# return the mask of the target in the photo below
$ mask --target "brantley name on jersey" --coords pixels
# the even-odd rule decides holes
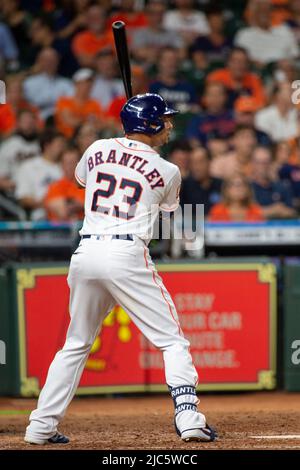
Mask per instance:
[[[151,189],[154,189],[158,187],[164,187],[165,185],[164,180],[157,169],[152,167],[149,161],[140,156],[124,152],[119,152],[115,149],[111,149],[106,155],[104,152],[100,151],[95,152],[95,154],[87,159],[88,168],[90,172],[96,167],[102,164],[107,163],[115,164],[127,167],[132,169],[144,176],[144,177],[150,184]]]

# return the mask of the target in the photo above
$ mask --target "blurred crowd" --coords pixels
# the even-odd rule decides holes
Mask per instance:
[[[209,221],[261,221],[271,219],[298,218],[300,213],[300,103],[297,78],[300,65],[300,0],[228,0],[223,2],[212,0],[98,0],[0,0],[0,79],[6,83],[6,104],[0,104],[0,219],[28,218],[32,220],[73,221],[83,217],[84,191],[78,188],[74,180],[74,168],[86,148],[96,139],[123,135],[118,114],[126,100],[116,58],[111,25],[115,20],[126,22],[131,57],[134,94],[148,92],[159,93],[173,106],[180,110],[169,144],[163,150],[163,156],[179,166],[182,175],[181,204],[205,204],[205,214]]]

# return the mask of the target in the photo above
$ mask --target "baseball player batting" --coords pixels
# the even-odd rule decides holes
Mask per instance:
[[[169,107],[160,95],[147,93],[130,98],[121,110],[121,118],[126,137],[97,140],[85,151],[75,170],[76,181],[85,189],[85,218],[80,232],[81,240],[71,259],[68,277],[68,284],[70,288],[70,313],[71,319],[63,349],[57,353],[50,367],[45,385],[40,395],[37,409],[30,414],[30,423],[26,430],[25,441],[32,444],[67,443],[70,439],[56,431],[75,393],[92,345],[99,332],[103,320],[116,304],[121,306],[140,330],[163,354],[166,380],[175,406],[175,430],[182,440],[212,441],[216,439],[216,433],[206,422],[205,416],[197,410],[196,388],[198,377],[189,350],[189,343],[182,333],[175,306],[159,275],[151,258],[147,246],[150,240],[154,222],[160,211],[174,211],[178,207],[181,178],[178,167],[160,157],[154,148],[165,144],[173,127],[171,119],[178,112]]]

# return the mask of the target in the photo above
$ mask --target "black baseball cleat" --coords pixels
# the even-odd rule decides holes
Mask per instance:
[[[60,433],[56,433],[54,436],[48,439],[48,442],[54,444],[65,444],[69,443],[69,438]]]
[[[25,436],[24,441],[30,444],[39,445],[44,445],[49,443],[52,444],[65,444],[69,443],[69,438],[57,432],[55,435],[48,439],[41,439],[31,438],[27,436]]]

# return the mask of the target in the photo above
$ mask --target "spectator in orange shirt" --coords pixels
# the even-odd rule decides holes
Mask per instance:
[[[7,103],[0,106],[0,135],[7,136],[14,132],[16,128],[17,122],[17,117],[20,112],[24,110],[32,112],[36,117],[39,129],[42,129],[43,125],[43,121],[40,117],[38,109],[34,106],[29,103],[23,96],[22,83],[22,78],[19,76],[13,76],[6,80],[7,87],[6,88],[6,97]]]
[[[93,81],[93,71],[89,69],[80,69],[74,74],[73,79],[75,89],[74,96],[63,97],[59,98],[56,105],[55,120],[57,129],[64,135],[69,138],[73,136],[75,129],[85,121],[91,121],[96,125],[98,130],[103,129],[104,125],[103,119],[104,115],[100,106],[96,100],[90,98],[90,94]]]
[[[147,17],[143,11],[135,11],[135,0],[121,0],[121,9],[112,15],[109,21],[109,27],[110,29],[114,21],[123,21],[126,25],[126,31],[128,35],[129,40],[132,32],[138,28],[144,27],[148,25]]]
[[[271,14],[271,22],[272,26],[276,26],[281,24],[286,21],[292,17],[290,9],[293,2],[293,0],[271,0],[272,7]],[[246,20],[249,24],[253,24],[253,9],[255,8],[255,4],[257,0],[250,0],[246,8],[244,16]]]
[[[232,104],[239,96],[245,95],[249,95],[253,97],[255,101],[257,109],[262,107],[265,105],[266,101],[265,93],[261,79],[255,74],[249,71],[249,60],[247,52],[243,48],[235,47],[230,54],[227,63],[227,67],[211,72],[207,78],[208,82],[215,82],[217,81],[223,83],[227,89],[229,94],[229,98]]]
[[[1,104],[0,107],[0,137],[6,137],[8,136],[15,130],[16,126],[16,119],[14,111],[12,106],[9,102],[5,104]]]
[[[113,34],[111,30],[106,28],[106,12],[104,8],[99,5],[92,5],[87,9],[86,18],[87,29],[76,34],[72,42],[72,49],[75,56],[79,63],[83,67],[92,67],[96,54],[104,48],[114,48]]]
[[[209,221],[214,222],[239,222],[243,221],[252,222],[263,221],[264,219],[262,210],[260,206],[254,202],[252,190],[249,182],[243,175],[237,174],[224,181],[222,191],[222,202],[219,203],[213,206],[209,213]]]
[[[260,130],[255,127],[255,114],[257,109],[255,101],[253,97],[249,96],[241,96],[235,101],[234,106],[235,117],[236,125],[249,126],[254,128],[257,141],[260,145],[271,146],[272,144],[272,139],[268,135],[268,134]]]
[[[83,212],[85,195],[85,191],[79,188],[76,182],[74,174],[75,168],[79,160],[79,151],[75,148],[67,148],[62,155],[62,163],[63,177],[50,185],[44,201],[44,205],[47,212],[47,218],[53,221],[66,222],[80,220],[83,218]]]

